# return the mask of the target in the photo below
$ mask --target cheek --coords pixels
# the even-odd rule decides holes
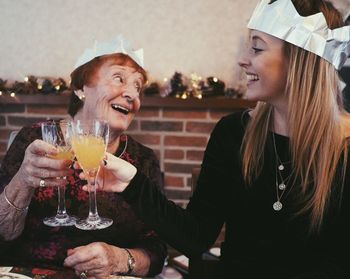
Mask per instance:
[[[134,100],[134,111],[135,113],[139,111],[141,106],[141,100],[138,98]]]

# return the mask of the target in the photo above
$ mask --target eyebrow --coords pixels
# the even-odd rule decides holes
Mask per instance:
[[[260,37],[258,35],[254,35],[252,38],[252,40],[260,40],[265,43],[266,43],[265,40],[264,40]]]

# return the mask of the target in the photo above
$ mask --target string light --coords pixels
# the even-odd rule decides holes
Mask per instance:
[[[1,92],[3,91],[0,91],[0,95],[1,97],[3,93]]]
[[[29,77],[26,76],[24,79],[25,82],[28,82],[29,81]]]
[[[11,92],[10,95],[13,99],[15,96],[15,92]]]

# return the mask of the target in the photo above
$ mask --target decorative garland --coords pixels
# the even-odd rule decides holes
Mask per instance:
[[[67,90],[68,88],[63,78],[47,78],[31,76],[27,76],[29,77],[25,77],[23,82],[15,81],[11,86],[7,86],[7,80],[0,79],[0,95],[9,95],[14,98],[16,94],[28,95],[41,94],[58,94],[63,92]]]
[[[244,91],[243,87],[238,89],[230,88],[225,89],[225,83],[216,77],[209,77],[204,80],[200,75],[199,77],[196,73],[191,74],[190,78],[183,76],[180,72],[175,72],[171,79],[169,80],[166,78],[164,79],[162,84],[155,82],[149,84],[144,90],[144,95],[157,95],[163,97],[169,96],[183,99],[194,98],[203,99],[201,98],[223,96],[233,98],[239,98],[243,96]]]
[[[163,83],[153,82],[146,86],[143,93],[147,96],[175,97],[183,99],[194,98],[203,99],[201,98],[223,96],[233,98],[239,98],[243,96],[244,88],[240,88],[236,89],[232,88],[225,88],[225,83],[216,77],[209,77],[204,80],[203,78],[194,73],[188,78],[184,76],[179,72],[175,72],[171,79],[164,78]],[[49,94],[61,94],[70,90],[63,78],[48,78],[29,76],[24,78],[24,82],[15,81],[11,86],[7,86],[7,80],[0,79],[0,96],[8,95],[14,98],[17,94],[22,95]]]

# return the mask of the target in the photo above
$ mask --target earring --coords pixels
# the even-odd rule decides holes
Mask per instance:
[[[84,100],[85,96],[83,91],[81,90],[74,90],[74,94],[81,100]]]

